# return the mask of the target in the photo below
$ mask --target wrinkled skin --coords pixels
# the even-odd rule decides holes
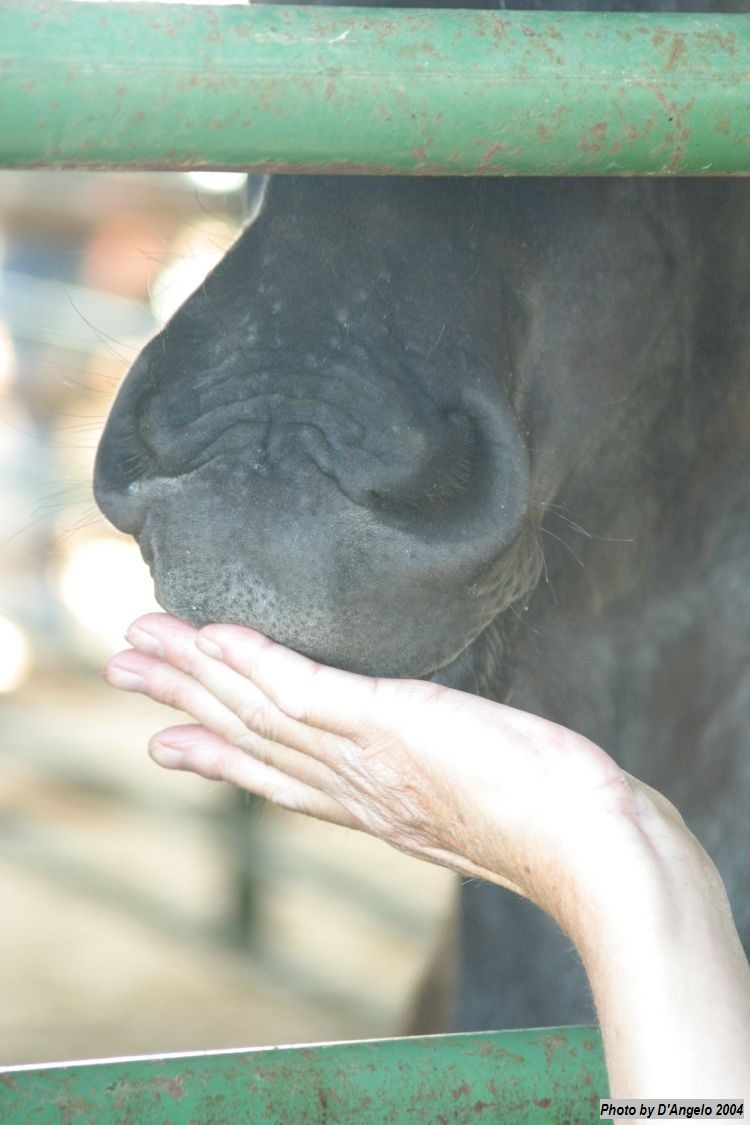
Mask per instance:
[[[112,523],[137,537],[164,609],[193,623],[244,622],[325,663],[379,675],[428,677],[527,709],[580,731],[674,801],[717,861],[746,941],[750,935],[747,847],[750,608],[747,504],[749,403],[750,184],[723,180],[523,180],[277,177],[266,186],[260,214],[213,273],[142,353],[121,389],[103,437],[96,465],[95,498]],[[583,1022],[593,1017],[581,973],[559,932],[529,904],[487,884],[462,887],[458,985],[447,1022],[456,1029]],[[618,10],[747,11],[750,4],[611,4]]]

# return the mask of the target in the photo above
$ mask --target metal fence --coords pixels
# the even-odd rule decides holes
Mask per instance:
[[[719,174],[750,173],[750,15],[706,15],[335,9],[313,7],[74,3],[59,0],[0,4],[0,167],[220,168],[427,174]]]
[[[242,1052],[147,1058],[0,1071],[0,1118],[9,1125],[32,1122],[42,1125],[137,1122],[214,1125],[290,1123],[297,1125],[356,1125],[410,1122],[416,1125],[482,1120],[514,1125],[583,1125],[597,1119],[599,1098],[609,1096],[599,1033],[592,1028],[564,1028],[360,1042]]]

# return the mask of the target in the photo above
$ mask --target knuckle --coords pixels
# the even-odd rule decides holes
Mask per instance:
[[[181,681],[177,679],[172,669],[167,666],[156,665],[149,669],[144,678],[150,695],[168,706],[182,710],[187,710],[184,690]]]
[[[244,700],[237,712],[239,720],[248,731],[263,737],[269,737],[271,733],[272,721],[271,707],[267,701],[259,698]]]
[[[377,792],[380,788],[378,768],[370,760],[368,755],[356,742],[344,735],[327,734],[321,745],[321,758],[347,786],[352,787],[361,793]]]
[[[257,751],[258,741],[257,737],[251,732],[247,728],[243,727],[231,736],[231,741],[233,745],[243,752],[250,755],[255,756]]]

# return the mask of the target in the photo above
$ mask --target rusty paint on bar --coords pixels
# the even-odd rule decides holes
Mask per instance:
[[[217,1125],[324,1122],[328,1125],[368,1122],[401,1122],[430,1125],[440,1121],[503,1121],[504,1125],[586,1125],[597,1117],[600,1097],[609,1096],[600,1035],[594,1028],[575,1027],[345,1043],[313,1046],[104,1061],[44,1067],[0,1069],[0,1119],[8,1125],[29,1121],[37,1123],[119,1122],[206,1123]]]
[[[750,173],[750,16],[388,9],[87,3],[33,0],[0,5],[0,165],[9,168],[211,168],[350,173],[427,174],[657,175]]]

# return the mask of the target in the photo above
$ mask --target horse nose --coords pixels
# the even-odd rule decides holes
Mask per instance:
[[[143,525],[147,506],[142,482],[137,480],[127,483],[123,489],[113,486],[105,471],[96,469],[94,480],[94,495],[96,502],[106,519],[120,531],[136,536]]]

